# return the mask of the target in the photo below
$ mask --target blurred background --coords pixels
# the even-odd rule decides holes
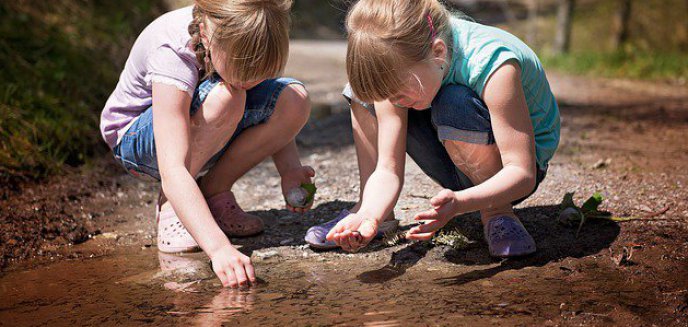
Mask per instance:
[[[98,119],[101,108],[116,83],[131,46],[139,32],[153,19],[166,11],[191,4],[192,1],[170,0],[108,1],[104,0],[55,0],[51,1],[0,1],[0,160],[0,182],[10,186],[21,180],[35,180],[88,162],[92,158],[108,151],[98,132]],[[519,36],[538,52],[548,70],[575,74],[648,80],[685,86],[688,75],[688,0],[453,0],[445,3],[469,15],[478,22],[500,26]],[[316,117],[326,115],[342,105],[338,92],[346,79],[343,64],[345,50],[343,21],[351,0],[296,0],[293,8],[292,53],[287,74],[301,79],[308,83],[314,102]]]

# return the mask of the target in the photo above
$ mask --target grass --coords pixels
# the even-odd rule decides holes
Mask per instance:
[[[675,52],[663,53],[653,53],[629,50],[614,52],[577,52],[561,55],[542,55],[541,59],[545,67],[576,74],[655,80],[676,80],[685,82],[688,78],[688,54]]]
[[[0,95],[0,180],[6,181],[15,177],[39,178],[58,171],[65,164],[76,166],[81,164],[96,153],[106,149],[98,131],[99,113],[115,84],[129,49],[141,29],[162,11],[158,1],[90,1],[57,0],[48,2],[12,1],[0,1]]]
[[[536,37],[529,46],[536,50],[546,68],[577,74],[636,79],[685,81],[688,77],[688,22],[685,17],[688,10],[688,2],[681,0],[656,0],[634,1],[630,23],[630,38],[622,49],[612,49],[613,19],[618,3],[614,1],[581,0],[576,2],[573,19],[574,23],[571,37],[571,50],[569,54],[559,55],[550,54],[556,28],[556,12],[544,10],[538,20]],[[513,24],[501,26],[525,40],[528,23],[524,21],[519,21]]]

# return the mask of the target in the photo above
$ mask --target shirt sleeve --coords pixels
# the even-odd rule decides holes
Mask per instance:
[[[192,97],[199,79],[199,73],[195,64],[184,58],[170,47],[163,46],[156,49],[149,54],[147,62],[147,72],[145,80],[147,85],[152,87],[152,83],[160,83],[177,87],[181,91],[189,93]]]
[[[479,96],[482,96],[484,88],[491,75],[506,62],[513,59],[518,61],[518,56],[511,50],[508,47],[497,42],[493,42],[480,49],[475,61],[472,61],[470,70],[475,73],[472,73],[470,79],[470,87],[474,89]]]

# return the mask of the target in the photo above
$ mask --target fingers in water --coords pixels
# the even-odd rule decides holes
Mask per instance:
[[[247,277],[252,285],[255,285],[256,281],[255,272],[253,265],[249,262],[249,263],[245,265],[245,266]]]
[[[233,269],[231,267],[227,267],[223,270],[225,270],[225,274],[227,275],[227,278],[228,284],[224,286],[226,287],[228,286],[232,288],[237,288],[238,285],[236,276]]]

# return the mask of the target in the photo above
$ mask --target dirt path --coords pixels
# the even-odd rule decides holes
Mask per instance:
[[[358,179],[348,115],[338,94],[343,82],[343,43],[295,41],[287,73],[308,83],[318,117],[299,136],[303,161],[317,169],[319,191],[314,211],[301,216],[283,211],[278,177],[271,162],[261,164],[240,180],[234,191],[243,207],[256,212],[267,221],[267,232],[255,238],[232,240],[253,256],[258,271],[268,284],[249,292],[218,291],[212,278],[194,284],[193,293],[167,291],[175,277],[155,275],[159,265],[170,266],[170,257],[157,257],[152,213],[156,187],[119,174],[107,160],[84,173],[56,179],[51,185],[31,187],[5,197],[0,216],[60,218],[76,226],[65,231],[12,222],[2,226],[6,236],[10,228],[24,228],[24,235],[52,235],[48,241],[38,238],[31,246],[40,247],[41,255],[34,260],[14,262],[0,275],[0,318],[0,327],[13,320],[17,325],[83,323],[165,323],[186,321],[204,324],[236,323],[381,325],[410,324],[445,325],[639,325],[684,326],[688,323],[688,229],[688,88],[651,83],[579,78],[550,73],[550,81],[562,106],[562,144],[539,191],[519,207],[518,213],[538,243],[538,253],[525,259],[497,261],[488,256],[477,215],[463,215],[447,228],[465,234],[473,243],[462,249],[422,243],[388,246],[379,241],[362,253],[353,255],[339,252],[316,253],[304,247],[303,236],[308,227],[327,220],[357,199]],[[577,239],[574,230],[557,223],[558,205],[566,192],[575,192],[577,202],[600,190],[607,199],[602,207],[620,216],[635,216],[640,218],[619,224],[594,220],[586,224]],[[427,199],[440,189],[409,159],[405,187],[395,213],[406,225],[414,213],[427,207]],[[10,247],[5,241],[5,258],[36,255],[16,239]],[[202,255],[180,258],[182,267],[205,262]],[[65,245],[86,238],[97,229],[101,234],[80,245]],[[49,279],[51,287],[27,286]]]

